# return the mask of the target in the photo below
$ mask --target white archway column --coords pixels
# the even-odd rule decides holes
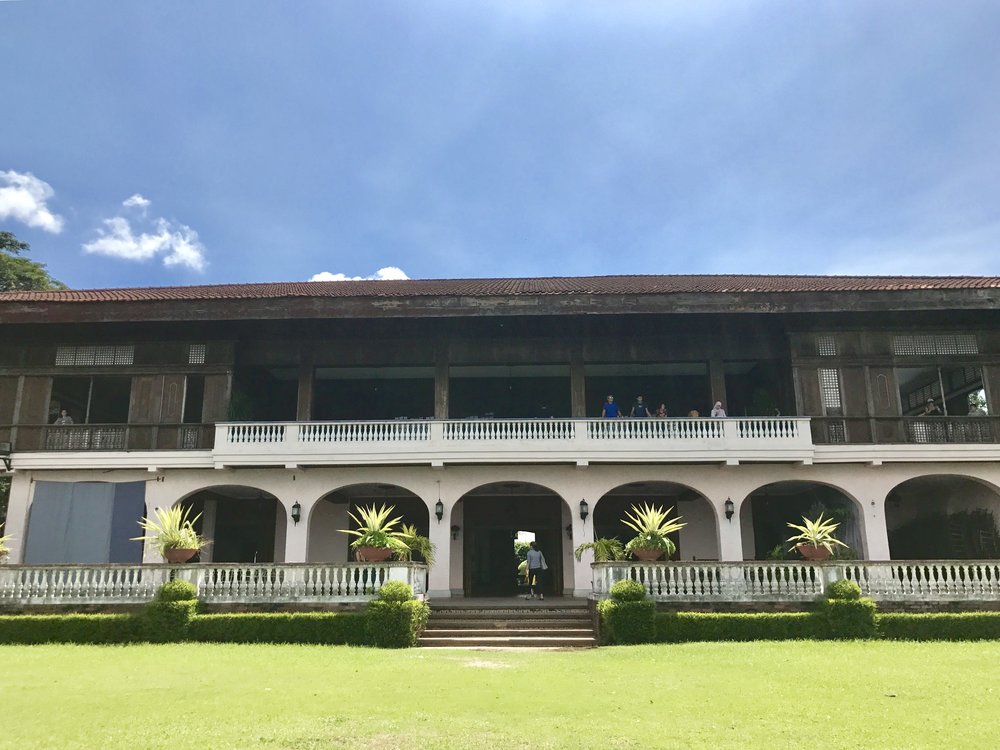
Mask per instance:
[[[721,561],[743,561],[744,557],[742,527],[740,521],[740,513],[736,510],[734,500],[734,512],[731,518],[727,520],[725,514],[725,502],[732,498],[728,496],[720,499],[713,499],[712,503],[715,508],[717,521],[719,528],[719,548]]]
[[[13,537],[7,545],[10,551],[8,561],[12,564],[22,563],[24,558],[24,550],[27,532],[30,497],[33,484],[30,472],[19,471],[13,474],[11,484],[7,510],[6,522],[0,535],[9,535]]]
[[[453,542],[450,529],[453,522],[453,512],[457,499],[450,497],[444,497],[442,493],[441,501],[444,507],[444,515],[440,521],[435,517],[434,506],[437,501],[436,496],[430,504],[425,500],[428,506],[429,528],[429,538],[435,549],[435,560],[429,571],[428,598],[448,598],[452,596],[451,581],[452,557]]]
[[[888,538],[887,524],[885,514],[885,494],[878,499],[870,500],[868,507],[864,509],[864,530],[867,559],[872,560],[891,560]]]
[[[581,498],[574,501],[568,498],[571,510],[572,520],[572,547],[570,551],[570,559],[573,565],[573,587],[570,595],[580,598],[589,598],[593,590],[593,570],[591,565],[594,561],[594,556],[591,550],[586,551],[582,556],[581,560],[577,561],[573,552],[578,547],[583,544],[591,543],[595,540],[593,522],[593,518],[590,514],[586,519],[580,519],[579,506]],[[571,509],[576,508],[576,513]]]
[[[284,547],[281,561],[288,563],[307,563],[309,528],[309,520],[312,508],[313,502],[305,503],[298,499],[301,506],[301,520],[297,523],[292,522],[290,509],[297,500],[293,499],[287,505],[279,499],[276,512],[285,514],[284,521]],[[280,532],[281,526],[280,518],[276,523],[276,532]],[[280,552],[280,546],[276,540],[276,553]],[[279,555],[275,554],[277,563]]]

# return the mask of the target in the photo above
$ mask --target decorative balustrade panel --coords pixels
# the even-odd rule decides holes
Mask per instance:
[[[771,440],[794,439],[799,437],[799,419],[791,418],[779,418],[751,419],[741,418],[736,420],[738,434],[741,439],[760,440],[764,439]]]
[[[724,602],[761,601],[810,601],[822,595],[830,583],[844,579],[856,581],[864,594],[878,601],[1000,601],[1000,561],[853,561],[821,563],[791,562],[699,562],[643,563],[631,562],[597,563],[593,565],[593,594],[595,598],[607,598],[612,584],[628,579],[639,581],[656,601]]]
[[[104,566],[0,566],[0,605],[23,604],[112,604],[150,601],[158,588],[169,578],[169,568],[132,565],[108,565]]]
[[[232,444],[261,444],[280,443],[284,442],[286,425],[270,423],[240,423],[227,425],[226,434],[226,442]]]
[[[549,420],[461,420],[444,422],[444,440],[459,441],[492,441],[531,440],[567,440],[574,437],[573,420],[547,419]]]
[[[427,421],[411,420],[398,420],[389,422],[350,422],[304,423],[299,426],[299,441],[305,443],[348,443],[426,441],[430,439],[430,426]]]
[[[701,418],[693,419],[669,419],[642,418],[638,419],[610,419],[588,421],[588,437],[597,440],[696,440],[721,439],[724,435],[724,420]]]
[[[0,606],[55,604],[141,604],[151,600],[160,586],[172,578],[188,579],[197,587],[199,598],[210,603],[317,603],[362,602],[374,598],[383,584],[391,579],[409,583],[418,597],[425,593],[426,565],[405,563],[293,564],[206,564],[180,566],[146,565],[0,566]]]

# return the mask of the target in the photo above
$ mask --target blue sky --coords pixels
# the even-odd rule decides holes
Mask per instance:
[[[989,1],[606,2],[522,0],[362,2],[26,0],[0,3],[3,50],[0,65],[0,227],[31,243],[33,256],[73,288],[311,279],[318,272],[366,278],[393,266],[412,278],[677,273],[1000,274],[1000,3]]]

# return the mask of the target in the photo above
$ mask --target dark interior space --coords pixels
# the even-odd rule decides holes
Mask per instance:
[[[586,369],[586,405],[587,416],[600,418],[602,407],[608,395],[614,395],[623,416],[628,416],[637,396],[642,394],[651,414],[662,403],[666,405],[668,417],[685,417],[693,410],[697,410],[701,416],[708,416],[712,407],[710,386],[707,363],[699,362],[638,365],[629,364],[611,365],[588,365]]]
[[[453,367],[449,383],[449,418],[456,418],[561,418],[571,416],[571,398],[568,366],[526,366],[510,367],[484,366],[480,367]]]
[[[429,368],[384,368],[367,370],[360,368],[319,368],[315,373],[313,408],[313,420],[389,420],[399,418],[428,418],[434,415],[434,386],[433,371]]]
[[[239,369],[235,372],[229,411],[229,419],[236,421],[295,421],[297,413],[298,383],[297,369],[291,368],[263,368],[247,367]]]
[[[765,417],[795,414],[793,389],[789,378],[790,364],[779,360],[763,360],[759,361],[724,361],[727,415],[733,417]]]

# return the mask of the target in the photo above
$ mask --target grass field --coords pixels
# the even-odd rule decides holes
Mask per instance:
[[[419,649],[387,651],[343,647],[186,645],[106,647],[68,646],[0,647],[1,748],[216,748],[474,748],[824,748],[993,748],[1000,738],[1000,643],[787,642],[625,647],[576,652],[487,652]]]

